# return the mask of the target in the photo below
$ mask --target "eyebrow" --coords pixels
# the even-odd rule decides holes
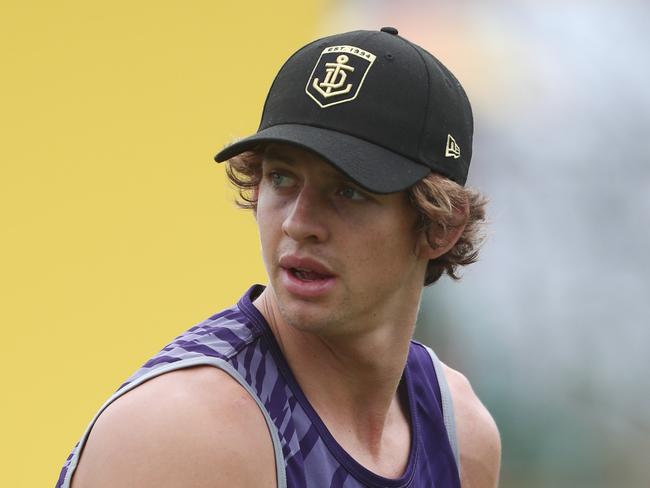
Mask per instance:
[[[367,194],[371,194],[373,193],[365,189],[351,178],[333,165],[327,162],[330,176],[342,183],[348,184],[360,191]],[[292,166],[296,166],[296,159],[289,155],[273,147],[268,147],[264,153],[264,159],[267,159],[271,161],[277,161]]]
[[[281,152],[274,148],[270,148],[265,151],[264,156],[265,159],[275,160],[279,161],[284,162],[291,165],[295,163],[295,159],[290,156],[286,154],[282,154]]]

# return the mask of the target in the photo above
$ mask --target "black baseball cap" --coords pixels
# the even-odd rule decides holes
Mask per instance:
[[[406,189],[433,171],[462,185],[466,182],[472,151],[473,119],[470,103],[461,85],[451,72],[429,52],[400,36],[394,27],[385,27],[378,31],[356,31],[330,36],[311,42],[292,55],[280,69],[269,91],[257,133],[227,146],[214,157],[217,162],[223,162],[262,143],[275,142],[289,143],[314,152],[344,173],[363,188],[376,193],[391,193]]]

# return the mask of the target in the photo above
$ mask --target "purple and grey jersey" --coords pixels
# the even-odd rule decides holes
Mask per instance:
[[[401,478],[389,479],[373,473],[354,460],[336,441],[302,392],[278,346],[268,324],[252,302],[264,288],[256,284],[233,307],[225,310],[188,330],[164,348],[124,383],[99,411],[65,463],[55,488],[68,488],[80,455],[90,431],[101,412],[117,398],[153,377],[172,371],[199,365],[212,365],[228,373],[246,389],[256,401],[265,418],[274,446],[278,488],[359,488],[363,487],[386,488],[460,488],[458,454],[450,395],[439,361],[430,349],[416,342],[411,343],[401,386],[406,394],[411,424],[411,448],[407,466]]]

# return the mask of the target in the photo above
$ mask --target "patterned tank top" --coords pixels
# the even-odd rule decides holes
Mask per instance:
[[[172,371],[199,365],[211,365],[228,373],[246,389],[255,400],[264,416],[274,447],[278,488],[460,488],[457,449],[450,394],[439,361],[429,348],[412,340],[401,384],[406,394],[411,426],[411,447],[407,466],[401,478],[390,479],[375,474],[354,460],[336,441],[302,392],[278,346],[269,326],[252,302],[264,288],[256,284],[245,294],[234,307],[224,310],[185,332],[164,348],[124,383],[99,411],[66,461],[55,488],[68,488],[82,450],[92,427],[103,410],[117,398],[151,378]]]

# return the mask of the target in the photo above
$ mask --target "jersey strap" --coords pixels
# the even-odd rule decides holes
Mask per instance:
[[[277,429],[268,412],[264,407],[258,395],[235,368],[225,360],[219,358],[205,356],[203,357],[194,357],[167,364],[152,370],[136,379],[116,392],[101,408],[90,423],[83,436],[71,454],[68,466],[57,484],[57,488],[69,488],[71,480],[78,463],[80,454],[84,447],[91,430],[101,413],[112,403],[127,392],[153,378],[169,372],[202,365],[213,366],[227,373],[247,391],[256,402],[264,417],[272,439],[275,457],[277,488],[287,488],[287,483],[282,448]]]
[[[447,433],[454,457],[460,475],[460,457],[457,436],[455,419],[451,392],[448,384],[442,363],[435,353],[430,347],[423,345],[431,357],[439,385],[443,413],[443,417]]]

